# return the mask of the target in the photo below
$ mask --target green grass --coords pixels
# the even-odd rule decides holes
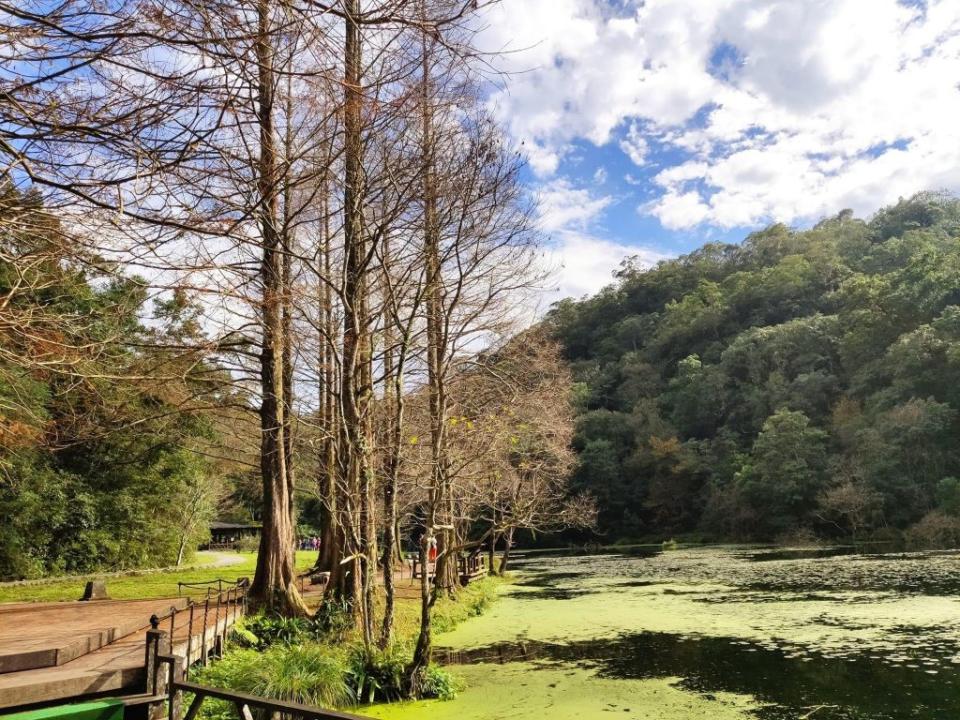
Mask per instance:
[[[178,592],[177,582],[202,582],[219,578],[230,581],[243,577],[253,578],[256,560],[256,553],[236,553],[241,559],[241,563],[219,567],[195,567],[205,561],[213,562],[221,553],[197,553],[193,567],[179,570],[149,571],[136,571],[120,576],[104,577],[108,593],[112,599],[145,599],[176,596]],[[86,581],[103,577],[92,574],[85,577],[51,581],[0,586],[0,602],[54,601],[75,600],[80,598]],[[316,551],[297,551],[296,558],[298,570],[305,570],[312,566],[316,558]],[[203,595],[203,590],[191,590],[184,594]]]

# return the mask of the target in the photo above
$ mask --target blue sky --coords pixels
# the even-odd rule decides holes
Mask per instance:
[[[505,73],[490,99],[491,107],[530,160],[525,182],[540,200],[540,221],[557,274],[546,300],[597,291],[625,256],[636,255],[645,263],[687,252],[711,240],[738,241],[751,231],[778,220],[801,228],[847,207],[866,217],[882,206],[924,189],[960,191],[960,1],[947,0],[505,0],[487,10],[480,44],[492,51],[510,51],[496,61]]]

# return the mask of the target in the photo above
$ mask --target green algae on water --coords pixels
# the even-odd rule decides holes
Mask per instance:
[[[612,703],[625,715],[639,711],[638,717],[757,717],[774,720],[806,716],[826,720],[960,717],[960,557],[955,553],[868,555],[824,551],[784,553],[729,547],[585,556],[529,555],[515,584],[500,589],[502,596],[489,613],[439,637],[438,657],[470,686],[453,704],[415,704],[371,710],[383,718],[424,717],[566,717],[567,707],[581,720],[610,716],[609,696],[636,698],[631,703]]]
[[[601,679],[594,671],[580,668],[543,668],[531,663],[512,663],[507,665],[476,664],[456,669],[468,686],[455,700],[400,703],[359,709],[362,714],[385,720],[502,720],[506,718],[549,718],[553,720],[588,720],[592,718],[610,718],[610,712],[625,720],[684,720],[704,717],[713,720],[730,720],[753,717],[748,711],[760,707],[747,697],[726,693],[704,695],[676,688],[677,677],[642,680]]]

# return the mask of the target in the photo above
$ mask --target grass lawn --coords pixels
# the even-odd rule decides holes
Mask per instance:
[[[143,599],[178,596],[177,582],[201,582],[219,578],[230,581],[243,577],[252,578],[255,569],[256,553],[236,553],[243,560],[236,564],[206,567],[196,567],[180,570],[134,572],[128,575],[109,577],[104,578],[108,593],[112,599]],[[81,597],[86,581],[99,578],[95,573],[85,577],[31,584],[0,586],[0,602],[49,601],[77,600]],[[297,570],[306,570],[315,562],[317,553],[313,551],[297,551],[296,556]],[[193,565],[200,565],[205,561],[214,562],[225,553],[201,553],[194,558]],[[202,590],[190,590],[184,594],[204,595]]]

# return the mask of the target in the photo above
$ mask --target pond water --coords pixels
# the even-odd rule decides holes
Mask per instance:
[[[596,555],[529,554],[521,560],[517,582],[503,588],[501,599],[485,614],[438,638],[439,655],[468,685],[456,700],[381,706],[366,713],[391,720],[478,720],[510,718],[589,719],[618,717],[639,719],[732,718],[839,720],[843,719],[960,718],[960,553],[863,554],[847,548],[805,550],[723,547],[662,551],[646,548]]]

